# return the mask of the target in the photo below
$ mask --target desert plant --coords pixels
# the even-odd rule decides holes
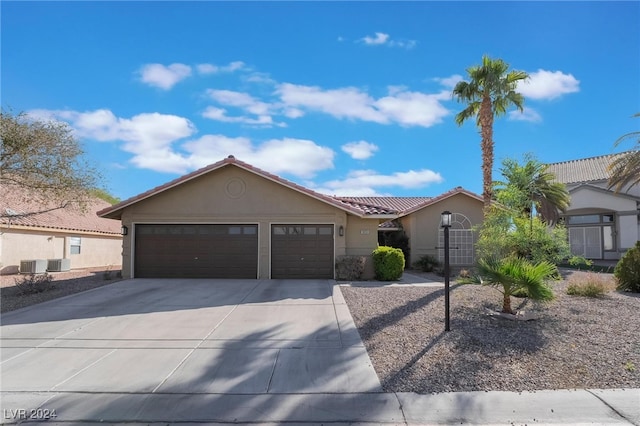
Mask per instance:
[[[52,283],[53,277],[49,274],[45,273],[40,275],[32,274],[24,276],[15,279],[15,285],[19,293],[23,295],[34,294],[43,292],[54,288],[54,285]]]
[[[614,270],[614,275],[618,282],[617,286],[618,290],[634,292],[640,292],[640,241],[637,241],[634,247],[628,250],[617,264]]]
[[[436,267],[440,266],[440,261],[433,256],[429,255],[423,255],[419,260],[414,263],[414,267],[424,272],[433,272]]]
[[[362,256],[348,256],[338,256],[336,259],[336,278],[339,280],[349,281],[356,280],[361,280],[364,272],[366,261],[366,257]]]
[[[610,291],[612,291],[615,287],[611,281],[611,279],[604,275],[597,273],[590,272],[588,273],[575,273],[568,279],[569,283],[566,292],[569,295],[573,295],[589,297],[599,297]]]
[[[376,279],[386,281],[396,280],[401,277],[405,266],[405,261],[403,253],[401,249],[385,246],[381,246],[372,252],[375,275]]]
[[[517,257],[494,258],[481,258],[478,262],[478,274],[474,280],[484,285],[490,285],[496,287],[503,295],[503,303],[502,312],[513,314],[514,312],[511,307],[511,297],[515,291],[525,288],[530,299],[544,301],[553,299],[553,293],[550,287],[546,284],[546,280],[551,278],[557,269],[553,264],[545,261],[534,264],[525,259]]]

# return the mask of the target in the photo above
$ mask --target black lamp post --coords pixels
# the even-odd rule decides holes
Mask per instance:
[[[441,215],[441,225],[444,231],[444,268],[445,290],[445,331],[450,331],[450,306],[449,291],[450,279],[449,239],[449,229],[451,226],[451,212],[445,210]]]

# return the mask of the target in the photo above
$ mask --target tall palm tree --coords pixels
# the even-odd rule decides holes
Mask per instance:
[[[482,59],[482,64],[470,67],[466,70],[470,81],[461,81],[453,88],[453,96],[460,102],[466,103],[467,107],[455,116],[455,121],[459,126],[472,117],[476,117],[476,123],[480,127],[482,158],[483,184],[483,195],[485,210],[490,204],[492,197],[492,173],[494,153],[493,126],[494,118],[505,114],[509,106],[514,106],[523,111],[524,97],[516,91],[518,82],[526,80],[529,76],[525,71],[509,70],[509,65],[500,59],[491,59],[485,54]]]
[[[548,165],[542,163],[530,155],[525,155],[525,162],[522,166],[514,159],[505,159],[500,170],[505,180],[504,182],[496,182],[496,190],[500,200],[500,193],[512,193],[511,199],[518,199],[515,207],[523,214],[533,217],[534,207],[543,221],[550,225],[556,223],[559,218],[559,212],[565,212],[570,203],[570,197],[565,184],[555,181],[555,175],[548,171]]]
[[[609,166],[610,176],[608,182],[610,188],[615,187],[615,191],[618,192],[623,188],[627,186],[631,187],[640,183],[640,131],[634,131],[626,134],[620,137],[613,145],[617,146],[628,139],[636,139],[634,148],[630,151],[615,157]],[[636,113],[633,117],[640,117],[640,113]]]

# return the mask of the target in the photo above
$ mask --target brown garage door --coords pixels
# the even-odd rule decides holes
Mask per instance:
[[[292,278],[317,278],[330,279],[334,278],[334,244],[333,225],[313,225],[303,224],[293,225],[272,225],[271,232],[272,236],[271,243],[271,275],[273,279]]]
[[[135,277],[142,278],[178,277],[193,278],[257,278],[258,240],[257,225],[214,225],[192,224],[155,224],[151,225],[135,225]]]

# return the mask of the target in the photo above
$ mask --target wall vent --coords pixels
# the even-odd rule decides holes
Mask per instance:
[[[52,272],[70,271],[70,259],[64,258],[66,259],[50,259],[48,260],[47,271]]]
[[[37,259],[33,260],[20,260],[20,273],[25,274],[36,274],[45,273],[47,268],[47,260],[43,259]]]

